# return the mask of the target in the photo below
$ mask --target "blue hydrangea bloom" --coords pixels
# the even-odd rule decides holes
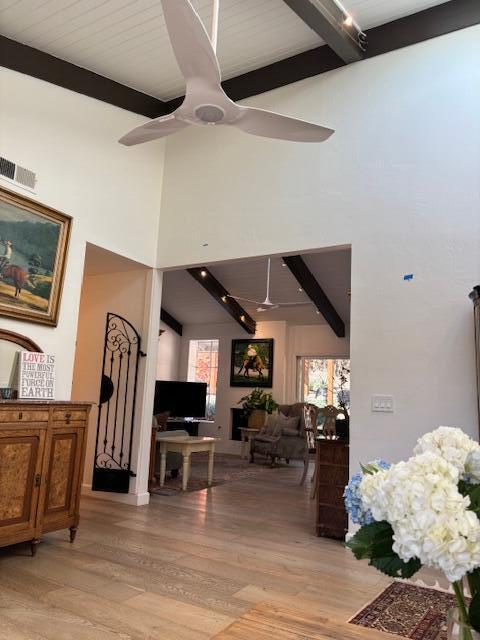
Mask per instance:
[[[372,523],[375,521],[369,509],[364,507],[360,493],[360,485],[363,478],[363,471],[353,475],[349,483],[345,489],[344,494],[345,507],[353,523],[361,525],[361,526]],[[370,470],[390,469],[390,464],[383,460],[376,460],[367,466]]]

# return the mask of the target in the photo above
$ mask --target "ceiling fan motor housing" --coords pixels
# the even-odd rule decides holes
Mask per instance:
[[[171,114],[157,118],[153,122],[140,125],[119,140],[123,145],[130,146],[165,137],[181,130],[190,124],[197,125],[231,125],[249,134],[272,138],[302,142],[320,142],[327,139],[334,131],[318,125],[264,110],[236,104],[224,92],[221,85],[221,74],[216,53],[208,34],[198,14],[189,0],[161,0],[168,33],[178,65],[185,79],[186,89],[184,102]],[[215,45],[218,13],[218,0],[215,0],[214,9],[213,32]]]
[[[212,104],[203,104],[197,107],[196,107],[194,112],[196,117],[202,122],[209,124],[215,124],[223,120],[225,116],[225,111],[220,107],[216,105]]]

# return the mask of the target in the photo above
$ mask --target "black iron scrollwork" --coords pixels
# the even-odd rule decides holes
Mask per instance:
[[[129,478],[135,475],[131,468],[132,445],[134,426],[139,360],[145,354],[140,350],[141,338],[133,325],[124,318],[116,314],[107,313],[98,413],[93,482],[92,488],[98,490],[128,492]]]

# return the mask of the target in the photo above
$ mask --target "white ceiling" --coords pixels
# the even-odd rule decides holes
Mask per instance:
[[[183,270],[168,272],[164,276],[162,296],[162,306],[182,324],[235,323],[232,318],[188,272]],[[272,302],[306,302],[305,306],[289,307],[281,307],[276,310],[260,313],[256,311],[257,305],[241,301],[242,306],[256,321],[278,320],[300,325],[307,324],[325,323],[324,317],[317,314],[314,306],[304,292],[299,291],[299,285],[287,267],[283,267],[281,257],[272,258],[271,271],[270,298]],[[303,255],[305,262],[322,287],[340,316],[348,325],[350,314],[350,299],[348,293],[350,287],[351,253],[349,249],[343,249]],[[235,261],[209,266],[211,272],[231,294],[263,302],[265,297],[267,258],[242,261]]]
[[[0,30],[3,35],[41,50],[161,99],[166,100],[183,94],[184,84],[174,59],[164,22],[160,0],[0,0]],[[281,0],[221,0],[218,46],[218,54],[224,80],[313,48],[321,44],[321,39]],[[364,30],[441,3],[443,0],[344,0],[344,4]],[[191,0],[210,31],[212,0]]]

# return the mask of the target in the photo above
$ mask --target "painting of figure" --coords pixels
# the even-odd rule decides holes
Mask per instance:
[[[0,315],[51,325],[57,325],[60,300],[71,222],[71,217],[0,187]]]
[[[263,387],[272,388],[273,364],[273,339],[251,339],[249,340],[239,339],[232,341],[231,372],[231,378],[230,385],[244,387]]]

